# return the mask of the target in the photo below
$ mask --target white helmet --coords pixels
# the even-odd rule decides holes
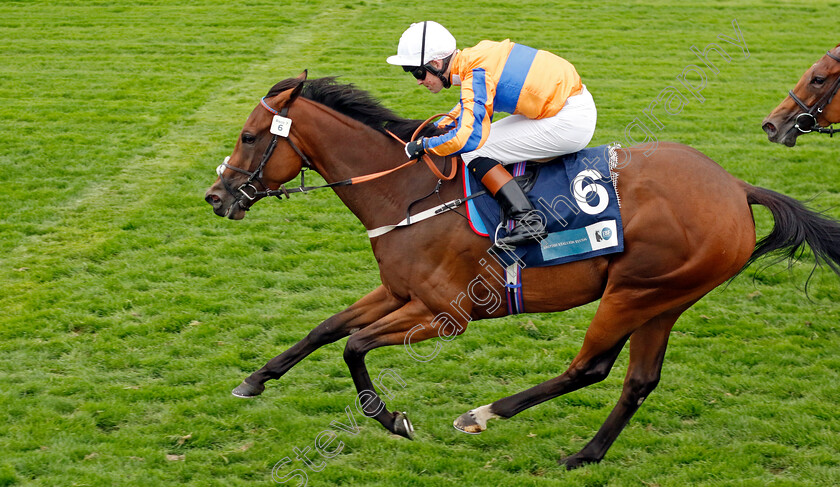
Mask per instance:
[[[412,24],[401,36],[398,47],[398,54],[387,58],[389,64],[401,66],[423,66],[431,61],[446,58],[456,50],[456,40],[448,30],[438,23],[433,21],[425,21]]]

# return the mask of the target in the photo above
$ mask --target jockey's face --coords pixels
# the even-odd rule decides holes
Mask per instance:
[[[424,86],[428,89],[433,93],[439,93],[443,88],[443,83],[439,78],[426,70],[424,79],[417,80],[417,83]],[[436,60],[429,63],[437,69],[441,68],[443,64],[441,60]]]
[[[433,75],[427,71],[424,79],[418,80],[418,84],[423,85],[433,93],[437,93],[441,91],[443,87],[442,83],[438,77]]]

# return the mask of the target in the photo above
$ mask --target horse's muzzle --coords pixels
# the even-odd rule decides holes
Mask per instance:
[[[206,192],[204,200],[211,205],[215,214],[221,217],[226,217],[235,220],[243,219],[247,208],[242,208],[240,203],[233,198],[224,191],[212,187]]]
[[[799,131],[792,125],[785,129],[781,129],[775,124],[767,119],[762,123],[762,128],[767,135],[770,142],[783,144],[789,147],[795,146],[797,136],[799,135]]]
[[[213,207],[213,210],[216,215],[225,217],[228,209],[224,203],[224,199],[213,191],[212,187],[205,195],[205,201]]]
[[[762,128],[767,134],[769,139],[772,140],[774,136],[775,137],[778,132],[778,131],[774,124],[773,124],[769,122],[765,122],[762,126]]]

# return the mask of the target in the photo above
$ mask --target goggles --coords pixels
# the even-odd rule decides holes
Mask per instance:
[[[422,80],[425,78],[427,70],[424,66],[403,66],[403,70],[412,74],[413,77],[418,80]]]

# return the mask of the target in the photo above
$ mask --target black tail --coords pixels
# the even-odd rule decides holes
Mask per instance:
[[[840,277],[840,222],[808,208],[798,200],[767,189],[746,185],[747,200],[750,205],[756,204],[764,206],[773,214],[775,225],[771,233],[759,240],[745,268],[763,256],[773,253],[781,254],[779,261],[787,259],[792,263],[800,257],[806,243],[810,247],[815,257],[817,265],[826,264]]]

